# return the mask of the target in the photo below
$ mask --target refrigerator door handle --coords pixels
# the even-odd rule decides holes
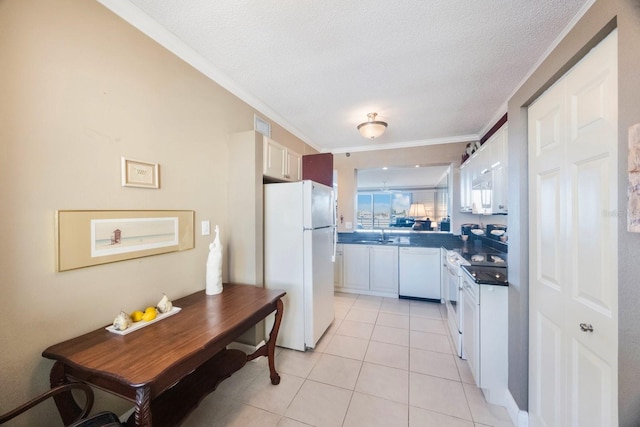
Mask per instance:
[[[333,247],[332,262],[336,263],[335,262],[336,260],[337,244],[337,228],[335,225],[333,228]]]
[[[333,188],[331,192],[332,206],[333,228],[334,233],[333,234],[333,249],[332,262],[336,262],[337,242],[338,238],[337,231],[337,207],[336,194]]]

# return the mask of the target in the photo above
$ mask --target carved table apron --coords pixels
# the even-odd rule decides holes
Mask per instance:
[[[182,308],[179,313],[126,335],[116,335],[102,328],[47,348],[43,353],[43,357],[55,360],[50,377],[51,387],[74,381],[85,382],[135,402],[135,411],[126,425],[149,426],[175,426],[185,419],[206,395],[214,390],[220,382],[244,366],[246,362],[261,356],[268,356],[271,384],[278,385],[281,379],[275,368],[274,357],[275,345],[283,311],[282,299],[286,292],[259,288],[251,285],[225,284],[222,294],[210,296],[201,291],[174,301],[174,306]],[[249,356],[238,350],[229,350],[225,347],[275,310],[275,321],[267,342]],[[71,423],[80,409],[70,392],[55,396],[56,404],[65,424]]]

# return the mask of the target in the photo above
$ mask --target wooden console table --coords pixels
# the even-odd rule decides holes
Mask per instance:
[[[50,375],[51,387],[75,381],[85,382],[134,402],[135,410],[126,425],[147,426],[178,426],[207,394],[213,391],[219,383],[244,366],[246,362],[261,356],[268,356],[271,383],[277,385],[280,381],[274,362],[275,343],[283,312],[283,291],[269,290],[248,285],[225,284],[222,294],[210,296],[201,291],[174,301],[174,305],[182,309],[179,313],[126,335],[116,335],[102,328],[70,340],[49,347],[42,353],[45,358],[56,360]],[[275,321],[267,343],[249,355],[237,350],[226,350],[227,345],[275,310]],[[70,424],[81,410],[69,391],[55,397],[57,407],[65,424]]]

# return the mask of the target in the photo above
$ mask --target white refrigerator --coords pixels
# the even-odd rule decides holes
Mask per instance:
[[[285,290],[287,295],[283,298],[284,312],[276,343],[279,346],[302,351],[315,346],[334,319],[334,307],[333,298],[334,288],[333,265],[336,239],[335,230],[334,198],[332,188],[309,180],[295,182],[266,184],[264,188],[264,258],[265,288]],[[270,333],[274,317],[267,317],[266,334]]]

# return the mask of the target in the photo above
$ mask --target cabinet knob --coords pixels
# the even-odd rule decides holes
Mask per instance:
[[[579,325],[582,331],[585,332],[593,332],[593,327],[591,324],[581,323]]]

